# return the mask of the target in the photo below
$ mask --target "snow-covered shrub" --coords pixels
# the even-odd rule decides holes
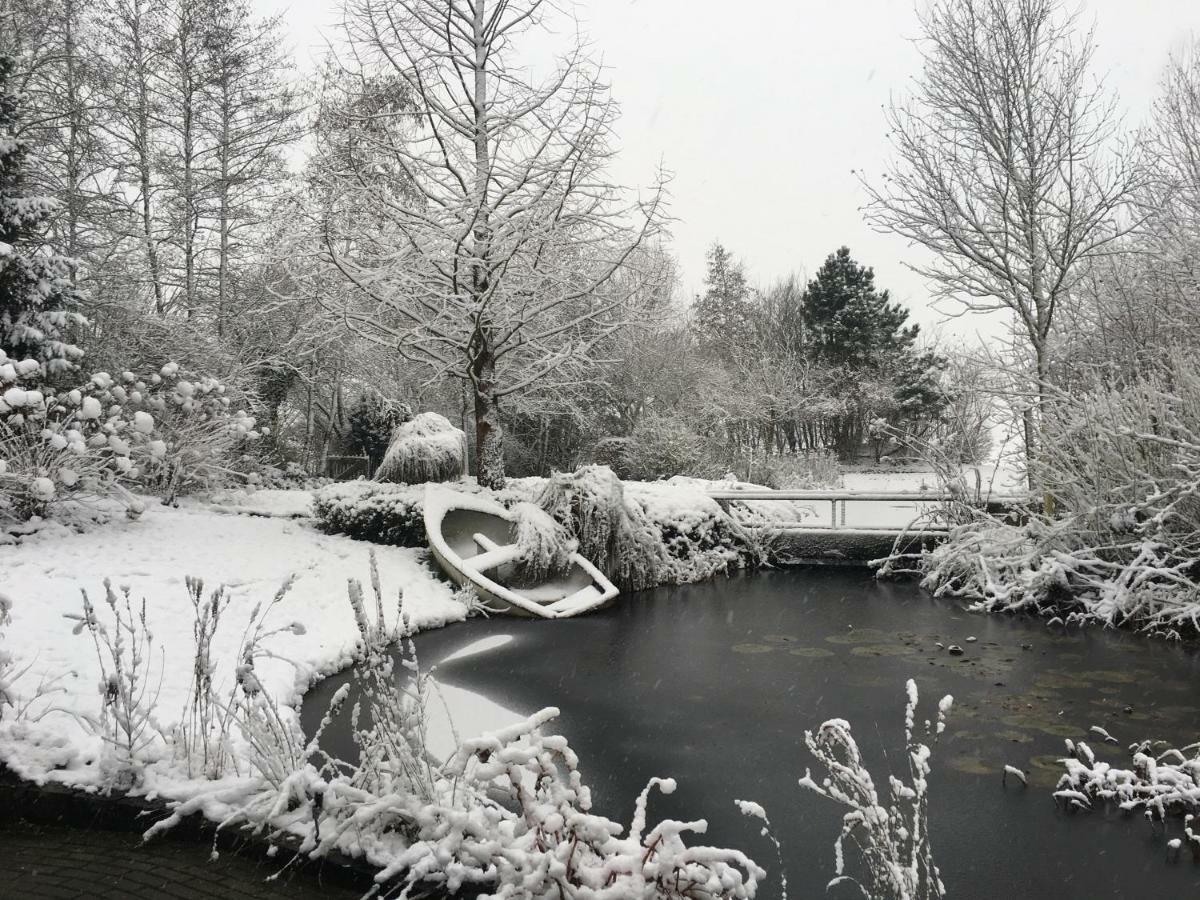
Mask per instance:
[[[375,477],[377,481],[410,484],[450,481],[460,479],[466,470],[467,445],[464,432],[442,416],[431,411],[417,415],[397,428]]]
[[[672,416],[645,416],[639,420],[628,440],[621,460],[626,469],[624,477],[630,480],[649,481],[680,475],[703,477],[714,473],[707,440],[696,432],[685,422]]]
[[[1017,522],[995,518],[968,503],[957,502],[947,517],[954,525],[948,540],[918,561],[924,585],[938,594],[963,597],[985,610],[1033,610],[1075,621],[1095,621],[1110,625],[1127,624],[1173,637],[1200,632],[1200,424],[1200,374],[1185,360],[1174,360],[1167,370],[1112,385],[1095,378],[1090,389],[1054,398],[1046,417],[1036,469],[1046,495]]]
[[[351,407],[348,416],[349,433],[347,439],[347,449],[351,452],[366,455],[374,467],[378,466],[385,456],[397,428],[413,416],[407,404],[388,399],[376,390],[368,388]]]
[[[1144,741],[1129,747],[1132,765],[1128,770],[1097,760],[1087,743],[1066,740],[1068,756],[1060,760],[1066,770],[1056,785],[1055,799],[1072,807],[1090,809],[1094,803],[1111,802],[1126,812],[1142,810],[1148,819],[1161,821],[1169,815],[1200,815],[1200,742],[1180,748],[1167,747],[1161,742]],[[1200,842],[1192,849],[1200,854]]]
[[[420,486],[382,484],[371,482],[349,482],[328,485],[313,494],[313,513],[319,527],[323,530],[377,543],[404,546],[426,546],[426,537],[423,518],[424,488]]]
[[[511,511],[515,518],[516,543],[522,551],[516,562],[520,576],[526,583],[537,584],[555,576],[566,573],[570,567],[572,554],[578,549],[578,542],[570,536],[563,525],[533,503],[521,502],[514,505]]]
[[[233,408],[223,385],[212,379],[188,379],[172,364],[145,379],[126,371],[116,377],[104,372],[95,373],[86,383],[69,390],[46,385],[40,365],[35,360],[9,360],[0,351],[0,520],[20,520],[47,513],[55,504],[68,499],[87,502],[105,498],[121,501],[132,516],[141,512],[141,505],[130,489],[160,490],[171,496],[183,489],[213,484],[230,472],[229,466],[236,449],[258,437],[254,419],[243,410]]]
[[[626,480],[632,477],[629,456],[632,439],[628,437],[620,437],[611,436],[602,438],[596,442],[592,449],[592,462],[610,468],[619,478]]]
[[[906,684],[905,735],[909,782],[889,774],[887,806],[880,796],[870,772],[866,768],[848,722],[839,718],[824,722],[816,732],[805,731],[806,746],[828,772],[818,785],[808,770],[800,781],[801,786],[848,808],[839,837],[835,843],[836,875],[830,886],[846,880],[859,885],[867,897],[894,900],[933,900],[946,894],[933,858],[928,823],[928,781],[931,753],[930,747],[914,738],[918,697],[916,683],[910,679]],[[943,730],[953,702],[949,694],[939,702],[936,722],[924,721],[924,731],[936,742]],[[845,875],[845,840],[851,838],[858,848],[864,870],[860,879]]]
[[[92,639],[101,674],[99,685],[101,712],[99,718],[85,716],[81,719],[105,744],[100,766],[107,787],[125,790],[140,783],[143,752],[155,741],[154,706],[157,699],[157,688],[153,668],[154,639],[146,621],[146,603],[144,598],[139,606],[132,601],[128,586],[115,591],[109,579],[103,581],[109,623],[105,623],[84,589],[82,615],[67,615],[68,619],[75,621],[74,633],[88,632]]]
[[[766,458],[762,465],[765,483],[768,487],[785,490],[837,489],[842,487],[843,479],[842,467],[835,454],[829,451],[816,451],[811,453],[799,454],[777,455]]]
[[[763,524],[763,513],[771,516],[782,514],[787,521],[798,521],[805,512],[792,509],[793,504],[771,501],[755,504],[750,501],[730,503],[728,512],[706,493],[712,482],[675,476],[669,482],[631,483],[624,485],[627,504],[637,508],[654,527],[667,554],[668,564],[657,583],[690,583],[764,562],[754,527]]]
[[[660,533],[649,520],[640,505],[627,503],[623,486],[612,470],[602,466],[585,466],[572,473],[556,473],[547,480],[537,504],[559,523],[578,541],[579,551],[624,590],[639,590],[669,581],[667,552]]]

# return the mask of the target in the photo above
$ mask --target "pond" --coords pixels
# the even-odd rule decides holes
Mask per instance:
[[[734,799],[756,799],[766,807],[783,847],[791,897],[823,896],[834,867],[833,848],[842,810],[796,785],[812,762],[802,734],[831,717],[848,718],[879,787],[885,784],[889,761],[902,766],[904,682],[915,677],[927,717],[945,692],[956,697],[947,732],[934,749],[930,807],[934,854],[951,898],[1132,898],[1196,896],[1200,889],[1200,863],[1166,861],[1166,838],[1142,818],[1104,810],[1073,814],[1055,807],[1051,796],[1066,738],[1085,739],[1101,758],[1126,766],[1128,743],[1145,738],[1165,739],[1177,747],[1200,738],[1200,651],[1117,631],[1049,627],[1040,620],[977,615],[932,599],[911,584],[878,583],[863,569],[820,569],[768,572],[629,595],[608,610],[568,620],[479,619],[417,636],[416,646],[424,668],[487,636],[511,635],[513,640],[438,665],[438,681],[472,691],[524,714],[552,704],[563,710],[558,729],[577,751],[598,812],[628,825],[635,798],[651,776],[674,776],[680,790],[651,800],[650,819],[707,817],[711,829],[702,842],[742,848],[771,871],[777,868],[773,850],[734,806]],[[306,726],[311,728],[345,674],[319,684],[305,700]],[[1005,763],[1029,772],[1029,788],[1000,783]],[[1122,743],[1106,746],[1087,730],[1101,725]],[[348,746],[345,715],[330,739]],[[778,897],[778,881],[772,876],[760,897]],[[855,889],[837,888],[828,897],[862,896]],[[962,657],[937,647],[960,644]],[[1167,837],[1182,833],[1175,820]]]

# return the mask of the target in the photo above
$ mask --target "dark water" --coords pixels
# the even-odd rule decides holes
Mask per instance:
[[[699,842],[743,848],[769,870],[777,869],[773,851],[734,807],[734,798],[759,800],[767,809],[783,846],[791,898],[825,896],[842,810],[796,786],[811,761],[802,734],[832,716],[848,719],[882,792],[891,762],[902,767],[904,682],[916,678],[928,717],[944,692],[956,697],[950,724],[934,752],[930,808],[935,857],[951,898],[1168,898],[1200,896],[1200,863],[1166,861],[1166,840],[1182,832],[1177,821],[1164,834],[1140,817],[1102,810],[1073,814],[1057,809],[1050,796],[1066,737],[1087,740],[1103,759],[1126,765],[1126,744],[1145,738],[1165,739],[1177,747],[1200,738],[1200,653],[1191,648],[1101,629],[1053,629],[1038,621],[972,614],[930,599],[912,585],[878,584],[866,573],[849,569],[767,573],[627,596],[610,611],[554,622],[500,618],[476,620],[418,636],[417,648],[424,667],[483,637],[508,633],[515,640],[497,649],[437,666],[439,680],[474,691],[524,713],[552,704],[563,710],[559,728],[579,754],[598,812],[628,824],[635,797],[650,776],[674,776],[680,783],[675,795],[651,800],[650,819],[707,817],[711,831]],[[304,709],[310,728],[345,675],[314,688]],[[1030,773],[1029,789],[1000,784],[1006,762]],[[1101,725],[1121,741],[1120,749],[1087,734],[1090,725]],[[967,654],[955,658],[934,645],[961,644]],[[774,871],[761,897],[779,896]],[[845,887],[829,897],[862,896]]]

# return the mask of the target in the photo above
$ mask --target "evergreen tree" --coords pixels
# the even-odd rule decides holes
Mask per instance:
[[[803,317],[810,349],[815,360],[832,365],[846,365],[856,368],[889,368],[891,362],[911,349],[918,335],[918,325],[904,326],[909,313],[901,305],[889,302],[889,291],[878,292],[875,287],[873,270],[858,264],[851,256],[848,247],[843,247],[829,256],[808,285],[803,298]]]
[[[707,254],[706,292],[695,303],[695,327],[703,345],[727,360],[739,349],[746,346],[753,331],[753,302],[752,291],[747,285],[743,265],[718,242],[713,244]]]
[[[10,57],[0,56],[0,348],[10,357],[18,359],[32,358],[42,362],[50,374],[70,368],[83,353],[66,339],[69,327],[84,321],[73,309],[77,300],[71,281],[73,261],[43,245],[41,237],[58,205],[50,198],[23,193],[23,167],[28,151],[25,143],[15,136],[19,119],[19,98],[13,82],[14,62]]]

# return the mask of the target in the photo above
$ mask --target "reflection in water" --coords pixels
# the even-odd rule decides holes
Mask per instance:
[[[674,775],[681,785],[674,796],[654,799],[652,816],[709,819],[708,843],[741,847],[767,865],[775,854],[732,805],[735,797],[764,803],[783,844],[792,896],[822,896],[833,871],[833,845],[842,811],[799,789],[796,782],[812,762],[803,746],[803,732],[834,716],[849,719],[880,787],[901,756],[904,680],[915,677],[927,710],[945,692],[956,698],[947,733],[934,751],[931,810],[935,855],[952,898],[1131,898],[1200,895],[1200,864],[1165,862],[1165,841],[1180,830],[1174,822],[1165,836],[1137,817],[1109,811],[1069,815],[1050,802],[1065,738],[1084,739],[1107,761],[1126,763],[1125,751],[1088,735],[1089,726],[1100,724],[1124,744],[1157,737],[1180,746],[1200,738],[1200,660],[1190,648],[1113,631],[1049,628],[1040,621],[978,616],[930,599],[910,584],[876,584],[867,573],[848,570],[771,572],[626,596],[613,609],[559,622],[482,619],[417,636],[417,647],[426,666],[491,635],[514,635],[513,642],[439,665],[439,679],[524,711],[554,704],[564,710],[559,726],[578,753],[598,811],[627,823],[635,797],[650,776]],[[313,722],[342,679],[331,678],[314,689],[305,704],[306,721]],[[1028,772],[1029,787],[1000,784],[1006,763]],[[471,722],[457,722],[459,732],[471,733]],[[759,896],[776,897],[774,882]],[[858,896],[834,890],[830,897]]]

